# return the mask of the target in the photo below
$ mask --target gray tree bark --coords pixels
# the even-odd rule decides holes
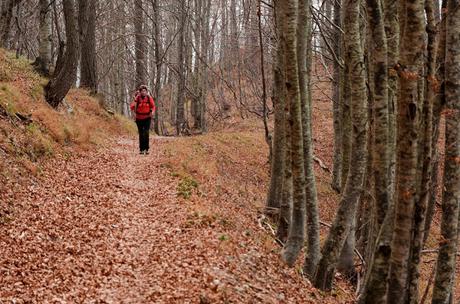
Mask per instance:
[[[40,0],[39,3],[40,7],[39,24],[39,55],[34,63],[34,65],[39,73],[47,77],[50,74],[52,50],[51,43],[52,36],[51,17],[51,6],[49,0]]]
[[[451,296],[454,277],[456,269],[456,258],[458,243],[459,231],[460,175],[460,12],[458,0],[449,0],[448,4],[446,48],[446,77],[445,81],[446,106],[447,110],[446,117],[446,130],[443,191],[441,233],[443,241],[440,245],[439,253],[437,262],[436,273],[432,302],[434,304],[447,304]]]
[[[292,219],[289,228],[288,238],[282,252],[282,258],[289,266],[293,266],[302,248],[305,237],[306,210],[305,201],[305,177],[303,153],[303,140],[302,125],[301,106],[299,82],[299,75],[297,51],[298,0],[288,0],[282,2],[284,13],[285,11],[284,21],[282,25],[285,32],[286,42],[285,50],[286,56],[286,76],[287,100],[290,104],[290,109],[289,124],[291,128],[291,144],[288,152],[291,156],[293,183],[293,196]]]
[[[322,249],[322,257],[319,263],[314,282],[315,287],[325,290],[330,290],[332,286],[332,282],[336,266],[339,256],[354,220],[363,185],[367,159],[366,151],[367,147],[367,109],[366,74],[364,64],[364,59],[360,36],[359,11],[360,0],[347,0],[344,6],[344,29],[346,38],[345,45],[346,58],[350,60],[345,62],[348,67],[351,86],[351,117],[353,126],[352,133],[353,142],[351,152],[351,161],[353,164],[350,168],[338,211],[326,240]]]
[[[57,108],[70,89],[76,82],[79,51],[79,44],[77,23],[76,19],[75,4],[74,0],[63,0],[64,14],[65,21],[66,43],[65,52],[59,69],[56,69],[53,78],[48,83],[45,88],[45,97],[47,101],[52,107]]]
[[[81,52],[80,61],[80,71],[81,75],[80,82],[81,87],[90,89],[91,93],[96,94],[98,90],[96,50],[96,22],[97,0],[79,0],[79,23]]]
[[[134,10],[135,14],[134,19],[135,41],[135,52],[136,74],[135,83],[136,87],[142,84],[147,85],[147,64],[146,60],[147,46],[146,34],[144,30],[144,21],[146,18],[144,11],[143,4],[143,0],[134,0]]]
[[[392,244],[390,267],[388,297],[388,303],[402,303],[406,295],[406,285],[410,247],[415,197],[417,192],[416,185],[418,128],[418,117],[420,113],[418,106],[418,85],[423,56],[424,31],[423,20],[423,2],[419,0],[404,1],[405,13],[400,19],[400,24],[404,24],[404,30],[402,27],[400,62],[400,87],[398,105],[398,143],[397,152],[396,193],[397,199],[395,209],[395,223]]]

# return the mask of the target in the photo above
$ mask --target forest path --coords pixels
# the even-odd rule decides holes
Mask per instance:
[[[189,234],[181,225],[186,221],[187,211],[176,197],[176,184],[169,174],[162,169],[158,161],[160,151],[155,147],[158,142],[168,139],[152,139],[151,155],[138,155],[136,140],[128,138],[121,138],[109,148],[93,152],[87,152],[68,161],[58,161],[44,170],[44,175],[24,189],[12,193],[15,204],[21,203],[21,210],[9,225],[0,225],[0,303],[8,300],[46,302],[60,302],[157,303],[190,302],[197,302],[197,296],[188,292],[192,285],[200,290],[205,288],[203,263],[212,252],[200,247],[199,237],[191,230]]]
[[[316,303],[323,300],[295,270],[287,268],[279,260],[278,249],[273,240],[257,223],[257,212],[247,205],[239,205],[217,193],[208,193],[185,200],[177,196],[179,178],[169,169],[164,156],[175,152],[166,147],[170,138],[151,138],[151,155],[139,155],[135,138],[121,137],[105,148],[58,156],[44,165],[37,177],[25,177],[21,180],[11,178],[5,188],[7,193],[0,193],[0,200],[12,208],[6,217],[0,213],[0,303],[268,303]]]

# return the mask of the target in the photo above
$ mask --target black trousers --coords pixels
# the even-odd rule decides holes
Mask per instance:
[[[147,118],[147,119],[140,120],[136,120],[137,128],[138,126],[139,140],[139,145],[140,151],[148,151],[149,149],[149,133],[151,122],[151,118]]]

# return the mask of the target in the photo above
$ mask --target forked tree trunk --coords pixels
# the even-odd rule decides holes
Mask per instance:
[[[75,9],[75,2],[72,0],[63,0],[66,36],[66,45],[64,54],[62,57],[62,63],[59,69],[56,68],[54,76],[48,83],[45,88],[45,97],[47,101],[52,107],[57,108],[70,89],[76,82],[78,61],[79,51],[78,34]]]
[[[324,245],[322,249],[322,257],[319,263],[314,282],[315,287],[325,290],[330,290],[332,286],[332,282],[337,262],[345,241],[350,231],[355,216],[363,185],[367,159],[366,151],[367,145],[367,109],[366,74],[364,64],[363,51],[360,37],[359,10],[360,0],[347,0],[344,6],[344,27],[346,39],[345,44],[345,52],[349,53],[345,56],[350,59],[345,64],[349,67],[351,87],[351,113],[353,128],[352,136],[353,140],[351,155],[352,166],[350,166],[349,173],[338,211]]]
[[[444,166],[444,185],[442,211],[441,233],[443,242],[440,245],[439,253],[437,262],[435,282],[432,301],[433,304],[443,304],[448,303],[451,296],[454,277],[456,269],[456,259],[458,239],[460,230],[459,225],[460,179],[460,11],[459,7],[460,3],[458,0],[448,0],[448,6],[446,48],[446,84],[445,89],[447,106],[446,123],[445,157]]]

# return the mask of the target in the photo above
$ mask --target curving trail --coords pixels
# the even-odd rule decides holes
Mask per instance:
[[[261,303],[313,303],[318,301],[316,293],[310,291],[308,283],[300,279],[295,270],[285,268],[278,262],[276,251],[260,249],[261,244],[267,242],[266,238],[257,243],[251,231],[257,230],[257,222],[252,219],[241,227],[231,227],[225,221],[219,222],[213,218],[194,218],[190,208],[176,196],[177,182],[161,163],[161,144],[168,139],[153,138],[151,155],[145,156],[137,155],[134,139],[120,138],[109,147],[95,152],[83,152],[68,159],[61,157],[45,166],[40,177],[25,179],[27,184],[10,181],[6,192],[0,194],[0,202],[10,205],[13,211],[8,222],[0,222],[0,303]],[[223,231],[229,235],[231,240],[225,243],[220,238]]]

